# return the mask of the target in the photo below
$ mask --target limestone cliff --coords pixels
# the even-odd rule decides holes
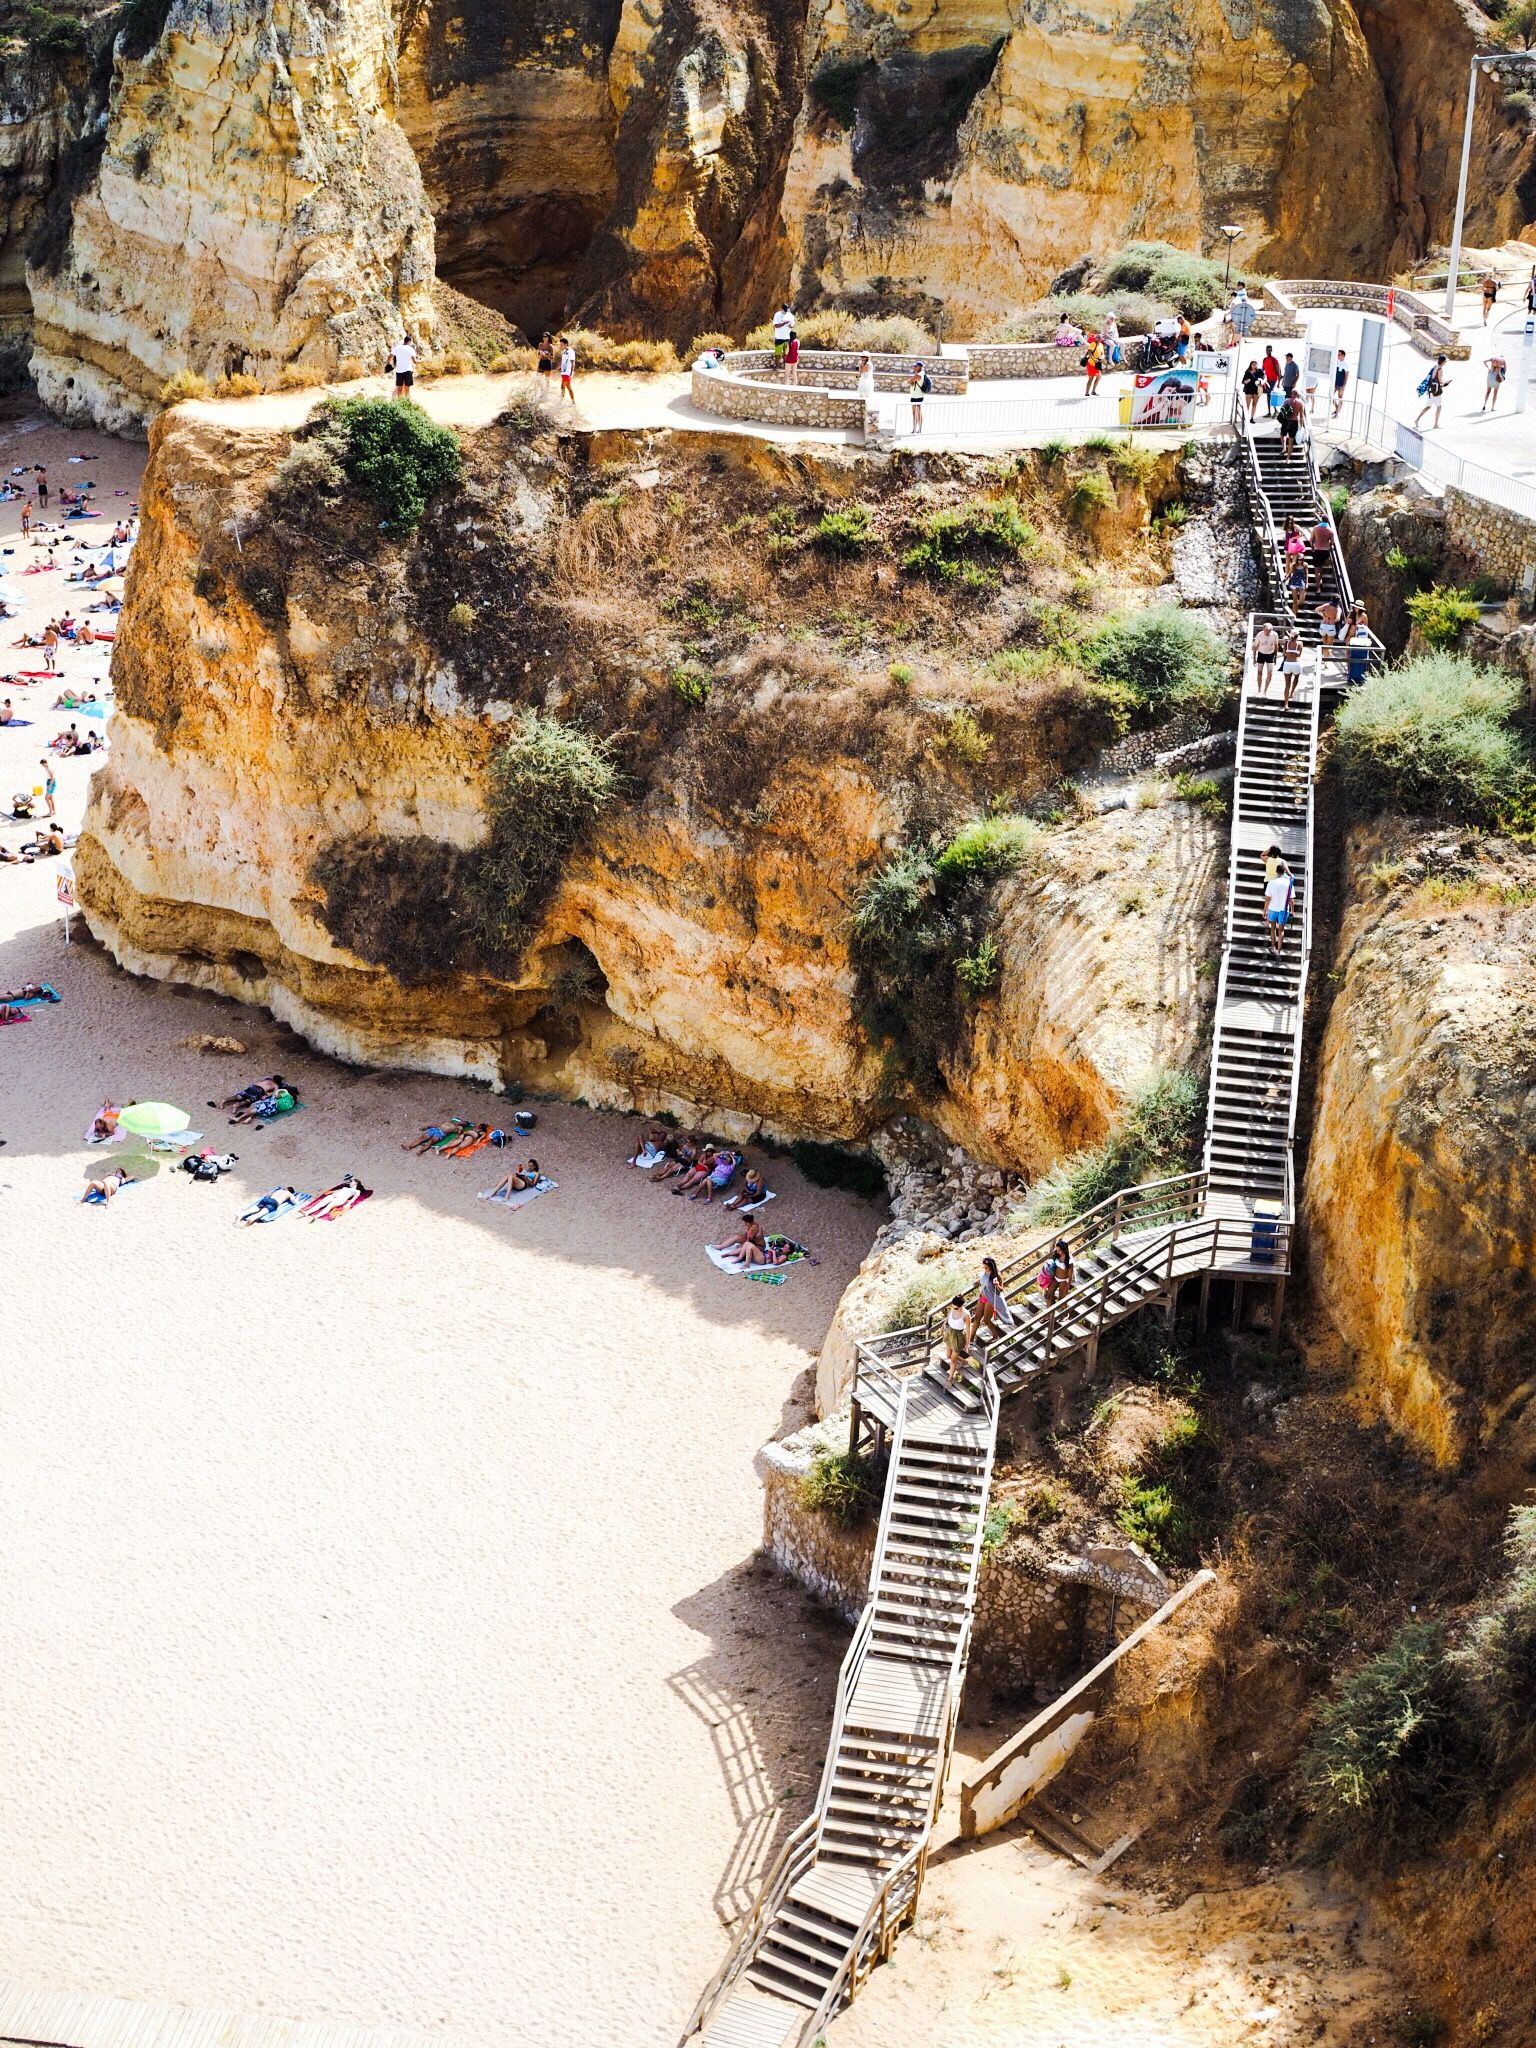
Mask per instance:
[[[1528,1443],[1532,1348],[1536,1335],[1536,1180],[1530,1141],[1536,1102],[1536,859],[1508,844],[1398,829],[1355,833],[1349,847],[1350,898],[1339,954],[1305,1188],[1308,1266],[1319,1301],[1352,1350],[1360,1402],[1446,1464],[1482,1447],[1501,1426],[1517,1420]]]
[[[278,366],[294,360],[329,370],[348,355],[375,365],[403,323],[425,337],[432,330],[433,229],[414,156],[394,118],[394,25],[386,0],[355,0],[335,9],[292,0],[172,0],[159,30],[137,9],[118,38],[102,153],[73,206],[67,236],[37,253],[27,278],[34,314],[33,376],[46,403],[66,417],[92,418],[115,431],[133,431],[154,411],[163,380],[182,366],[213,375],[246,369],[274,382]]]
[[[536,1084],[596,1101],[706,1111],[716,1127],[861,1136],[896,1106],[915,1106],[978,1150],[1026,1170],[1101,1135],[1123,1089],[1194,1052],[1204,1006],[1196,968],[1212,911],[1217,829],[1183,805],[1060,826],[1005,899],[998,993],[974,1006],[931,1093],[898,1081],[861,1024],[847,917],[859,883],[908,832],[918,790],[928,813],[1042,789],[1103,734],[1093,702],[1054,682],[971,686],[994,749],[956,763],[941,744],[954,708],[936,669],[918,691],[885,675],[886,656],[819,652],[857,607],[859,639],[927,617],[927,629],[978,633],[1034,602],[1004,586],[987,609],[893,581],[879,561],[828,569],[812,545],[761,555],[761,509],[852,487],[851,466],[698,435],[545,439],[508,422],[471,439],[469,482],[410,548],[380,544],[375,520],[339,509],[301,530],[273,521],[273,470],[286,436],[233,430],[209,407],[178,409],[155,425],[139,546],[114,667],[118,709],[75,866],[89,924],[128,966],[257,1000],[344,1056]],[[478,866],[488,843],[486,762],[509,721],[531,703],[612,732],[625,789],[566,865],[526,950],[505,958],[474,924]],[[930,459],[924,482],[906,465],[883,465],[888,518],[912,517],[981,471]],[[658,591],[654,563],[680,560],[710,572]],[[1073,572],[1043,562],[1028,572],[1042,593]],[[776,606],[807,622],[796,640],[773,627]]]

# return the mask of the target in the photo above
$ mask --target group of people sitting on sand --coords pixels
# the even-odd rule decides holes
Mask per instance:
[[[82,736],[77,725],[71,723],[66,729],[55,735],[48,745],[49,750],[65,757],[86,756],[105,749],[105,740],[94,731]]]
[[[727,1147],[718,1147],[702,1139],[658,1126],[648,1131],[632,1163],[646,1170],[653,1185],[671,1181],[673,1195],[711,1202],[716,1193],[724,1194],[744,1165],[743,1154]],[[723,1207],[753,1209],[773,1198],[762,1175],[756,1168],[746,1167],[741,1188],[724,1199]]]
[[[502,1148],[514,1143],[532,1127],[533,1119],[531,1112],[520,1112],[513,1130],[507,1131],[487,1123],[458,1118],[421,1126],[415,1139],[402,1142],[402,1149],[422,1156],[429,1153],[446,1158],[467,1158],[488,1147]],[[504,1203],[521,1194],[540,1192],[552,1186],[535,1158],[531,1157],[512,1166],[494,1187],[483,1192],[481,1199]]]
[[[59,820],[53,818],[39,828],[31,841],[24,841],[16,852],[0,844],[0,863],[13,864],[29,864],[40,858],[62,856],[71,840]]]

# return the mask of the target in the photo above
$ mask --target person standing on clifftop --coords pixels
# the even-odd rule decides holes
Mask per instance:
[[[1333,379],[1333,392],[1332,417],[1338,417],[1342,407],[1349,378],[1345,349],[1341,348],[1337,351]]]
[[[404,399],[409,400],[414,381],[417,353],[408,335],[404,333],[391,352],[391,360],[394,376],[394,400]]]
[[[782,366],[785,360],[789,342],[795,331],[794,315],[786,299],[772,315],[772,332],[775,357],[778,365]]]

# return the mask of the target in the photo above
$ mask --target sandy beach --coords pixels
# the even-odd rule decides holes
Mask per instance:
[[[123,975],[94,945],[64,943],[52,862],[0,869],[0,988],[46,978],[64,998],[0,1033],[0,1215],[8,1273],[0,1379],[6,1482],[0,1695],[0,1975],[22,1985],[567,2048],[673,2042],[768,1851],[814,1790],[844,1631],[756,1561],[761,1502],[751,1456],[805,1395],[804,1372],[880,1217],[872,1205],[809,1187],[787,1161],[769,1160],[774,1220],[820,1256],[770,1287],[720,1275],[701,1250],[729,1219],[650,1187],[623,1163],[641,1128],[635,1120],[543,1103],[530,1145],[559,1188],[515,1213],[479,1200],[504,1158],[417,1159],[399,1148],[429,1118],[506,1108],[471,1085],[337,1066],[256,1011]],[[87,1176],[126,1151],[81,1142],[106,1096],[168,1099],[240,1156],[232,1176],[205,1187],[157,1160],[106,1209],[75,1203]],[[69,451],[88,450],[104,491],[133,487],[142,449],[15,419],[0,421],[3,465],[46,459],[56,495]],[[234,1228],[238,1208],[281,1180],[317,1190],[353,1169],[376,1194],[337,1223]],[[296,1082],[305,1109],[266,1132],[234,1131],[205,1102],[274,1069]],[[61,715],[44,683],[11,695],[31,726],[0,729],[0,785],[26,788]],[[61,606],[63,576],[18,577],[15,555],[0,589],[32,617]],[[60,763],[59,815],[77,826],[92,763]],[[197,1034],[233,1035],[247,1050],[231,1058],[179,1045]],[[66,652],[65,681],[101,680],[104,659]],[[0,505],[0,541],[15,546],[20,506]]]

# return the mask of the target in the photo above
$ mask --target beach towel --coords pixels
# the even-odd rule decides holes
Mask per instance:
[[[0,1005],[0,1026],[23,1023],[31,1021],[29,1012],[11,1005]]]
[[[310,1198],[305,1205],[306,1220],[311,1222],[335,1220],[371,1197],[373,1191],[365,1187],[359,1186],[351,1190],[344,1201],[326,1210],[314,1210],[309,1205],[320,1199],[319,1195]],[[321,1194],[329,1194],[332,1190],[323,1190]]]
[[[492,1201],[509,1208],[517,1208],[525,1205],[544,1193],[553,1190],[559,1185],[546,1176],[541,1175],[533,1187],[515,1191],[509,1194],[502,1194],[492,1190],[480,1191],[478,1199]]]
[[[237,1221],[263,1223],[272,1221],[292,1212],[311,1199],[310,1195],[296,1191],[292,1197],[279,1202],[269,1209],[261,1206],[263,1198],[254,1201],[238,1214]]]
[[[786,1268],[797,1263],[808,1261],[816,1264],[805,1247],[780,1235],[770,1234],[765,1241],[771,1251],[783,1253],[772,1266],[745,1266],[734,1256],[713,1245],[703,1247],[711,1262],[722,1272],[735,1277],[742,1277],[766,1284],[781,1285],[787,1277]]]
[[[663,1151],[648,1144],[639,1152],[628,1160],[629,1164],[643,1171],[648,1171],[663,1163],[667,1155]]]
[[[0,1001],[14,1006],[35,1005],[43,1003],[56,1003],[63,1000],[51,984],[41,983],[37,985],[39,991],[36,995],[20,994],[8,994],[0,995]]]
[[[77,1203],[104,1206],[109,1197],[97,1190],[87,1188],[74,1198]],[[141,1184],[137,1176],[126,1176],[122,1181],[118,1190],[119,1193],[126,1188]]]
[[[764,1194],[755,1201],[742,1201],[743,1190],[727,1198],[722,1207],[726,1209],[735,1209],[739,1207],[742,1214],[747,1215],[755,1213],[777,1198],[775,1191],[765,1190]]]
[[[149,1137],[141,1140],[149,1151],[170,1153],[184,1150],[203,1141],[203,1132],[189,1129],[178,1133]]]

